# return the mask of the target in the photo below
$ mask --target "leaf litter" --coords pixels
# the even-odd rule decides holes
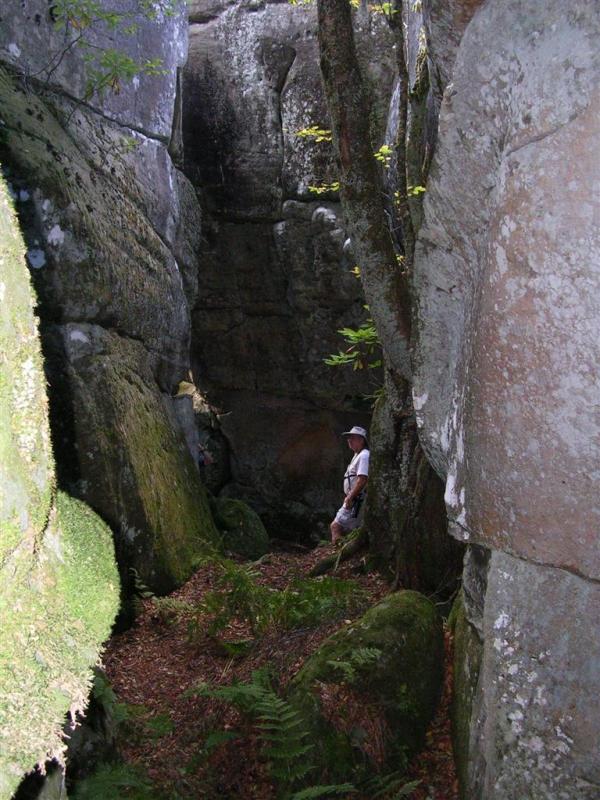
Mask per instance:
[[[234,707],[218,699],[199,694],[196,688],[207,684],[214,687],[250,680],[253,671],[267,666],[283,690],[308,658],[332,632],[358,617],[388,593],[389,587],[377,573],[366,571],[364,558],[358,555],[339,566],[335,577],[354,580],[364,594],[360,603],[332,619],[328,617],[319,624],[290,630],[272,629],[255,639],[246,620],[233,618],[219,637],[189,636],[189,621],[184,614],[160,614],[152,598],[141,600],[141,609],[132,628],[111,638],[104,658],[106,673],[120,703],[142,710],[147,724],[141,733],[138,725],[125,723],[119,737],[119,754],[126,764],[139,769],[151,779],[159,800],[207,800],[234,798],[245,800],[275,800],[277,794],[270,779],[256,730]],[[426,737],[426,747],[410,764],[406,780],[421,782],[409,796],[413,800],[458,800],[458,789],[452,754],[449,714],[452,686],[452,638],[446,632],[446,665],[443,698]],[[252,565],[259,585],[282,591],[296,579],[306,578],[311,568],[332,549],[326,546],[303,552],[279,549]],[[170,598],[185,604],[198,604],[215,583],[216,566],[207,562]],[[373,734],[372,746],[377,760],[385,723],[370,710],[362,722]],[[359,716],[358,701],[348,694],[347,719]]]

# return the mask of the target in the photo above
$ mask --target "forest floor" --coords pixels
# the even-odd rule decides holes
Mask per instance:
[[[274,800],[275,795],[257,733],[232,705],[194,690],[199,686],[216,687],[250,679],[253,671],[267,666],[282,689],[327,636],[363,613],[390,590],[379,574],[367,571],[360,555],[339,566],[335,577],[355,581],[360,592],[360,600],[314,624],[294,629],[276,628],[254,638],[246,620],[229,619],[219,638],[205,636],[205,626],[194,626],[191,616],[173,612],[173,605],[150,598],[141,601],[142,608],[133,627],[111,640],[104,659],[107,676],[128,717],[120,738],[120,756],[149,777],[161,796],[183,800],[211,800],[233,798],[244,800]],[[427,734],[425,749],[410,765],[406,780],[421,782],[408,796],[411,800],[458,800],[450,737],[449,706],[451,691],[451,636],[446,632],[446,676],[441,704]],[[277,550],[256,564],[256,583],[280,591],[296,580],[306,578],[314,564],[333,550],[325,546],[309,551]],[[207,563],[170,598],[195,605],[213,588],[218,577],[215,564]],[[244,642],[239,654],[221,642]]]

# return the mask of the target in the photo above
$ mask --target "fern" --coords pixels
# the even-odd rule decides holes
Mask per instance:
[[[104,672],[97,667],[94,671],[94,677],[92,687],[92,695],[95,701],[103,708],[105,712],[111,719],[114,726],[117,727],[129,719],[129,707],[124,703],[119,702],[117,697],[113,689]]]
[[[405,784],[405,775],[404,771],[396,771],[382,775],[378,775],[362,784],[360,788],[371,800],[378,800],[385,797],[388,800],[398,800],[396,799],[410,796],[420,785],[420,781],[413,781]]]
[[[311,786],[301,789],[297,788],[316,767],[311,758],[315,746],[309,741],[311,733],[301,712],[279,696],[271,686],[268,670],[263,669],[252,672],[251,682],[213,688],[203,683],[194,689],[195,693],[219,699],[234,705],[243,713],[253,719],[261,740],[263,755],[269,763],[270,775],[278,787],[283,800],[312,800],[318,798],[352,794],[358,792],[372,800],[385,797],[389,800],[409,796],[418,786],[419,782],[404,783],[404,773],[396,772],[376,776],[355,786],[351,783]],[[348,663],[355,670],[364,668],[382,655],[377,648],[359,648]],[[232,738],[236,738],[238,733],[213,733],[215,745]],[[335,666],[346,662],[329,662]]]
[[[362,647],[355,650],[347,661],[335,660],[330,660],[327,663],[332,669],[342,673],[344,683],[354,683],[358,676],[380,658],[382,652],[377,648]]]
[[[74,794],[69,796],[76,800],[126,800],[155,800],[155,795],[150,781],[130,766],[122,764],[102,764],[93,775],[76,784]]]
[[[288,629],[319,624],[323,619],[356,607],[363,597],[355,582],[342,580],[333,577],[298,580],[283,591],[274,590],[260,585],[257,581],[258,573],[250,566],[237,564],[231,560],[210,558],[204,561],[217,566],[219,573],[216,579],[214,589],[206,593],[189,618],[189,637],[192,641],[206,633],[214,637],[223,631],[234,618],[247,622],[254,636],[259,636],[272,627]],[[156,603],[158,608],[175,609],[177,601],[166,602],[161,600]],[[190,607],[185,605],[180,606],[182,612],[188,611]]]
[[[133,578],[134,584],[134,590],[137,595],[142,598],[145,599],[153,598],[155,596],[153,592],[142,580],[138,572],[134,567],[130,567],[129,571]]]
[[[326,785],[309,787],[293,794],[288,800],[313,800],[316,798],[329,797],[344,794],[349,794],[356,793],[356,788],[350,783],[345,784],[331,785]]]
[[[252,673],[252,680],[248,683],[215,688],[205,687],[201,693],[231,703],[254,719],[263,745],[263,754],[270,764],[270,774],[277,783],[287,793],[314,768],[308,757],[313,748],[312,744],[307,742],[309,734],[301,714],[288,703],[277,695],[271,687],[268,675],[264,669]]]

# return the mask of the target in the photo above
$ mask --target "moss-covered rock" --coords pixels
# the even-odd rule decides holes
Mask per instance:
[[[256,559],[269,552],[269,538],[264,526],[258,514],[245,503],[239,500],[227,498],[216,498],[213,502],[213,511],[217,525],[223,533],[223,543],[225,548],[248,559]]]
[[[320,775],[310,774],[312,782],[358,781],[374,769],[402,769],[407,757],[419,750],[440,696],[443,674],[443,634],[441,621],[433,604],[418,592],[405,591],[389,595],[360,619],[330,637],[306,663],[290,685],[289,699],[303,714],[311,731]]]
[[[473,626],[469,624],[466,614],[462,590],[456,597],[448,622],[454,637],[454,661],[453,694],[451,710],[452,734],[453,749],[457,775],[462,799],[467,800],[468,772],[471,722],[473,703],[477,686],[483,650],[483,646]]]
[[[18,228],[5,184],[0,179],[0,620],[0,799],[10,799],[23,773],[51,757],[61,758],[64,715],[85,707],[91,679],[91,669],[109,632],[118,607],[118,579],[110,530],[86,505],[55,491],[54,468],[51,455],[44,379],[31,289]]]
[[[77,444],[79,480],[73,485],[110,524],[116,535],[118,561],[124,573],[131,566],[136,569],[143,583],[157,593],[168,592],[188,578],[199,558],[219,546],[220,538],[213,521],[206,492],[183,438],[169,414],[168,405],[153,380],[147,351],[141,343],[90,324],[55,326],[48,335],[55,351],[62,347],[66,353],[64,379],[71,392],[73,423]]]

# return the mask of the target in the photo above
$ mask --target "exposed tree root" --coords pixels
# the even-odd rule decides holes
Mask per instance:
[[[330,571],[335,571],[340,563],[350,558],[368,545],[368,532],[364,529],[360,527],[343,546],[339,552],[330,554],[317,563],[309,572],[309,576],[312,577],[323,575]]]

